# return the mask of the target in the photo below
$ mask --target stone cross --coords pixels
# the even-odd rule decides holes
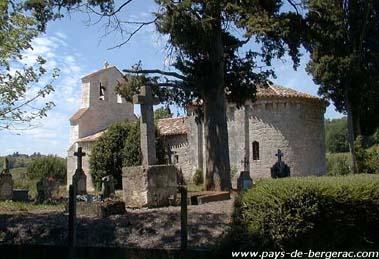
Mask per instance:
[[[245,156],[243,160],[241,160],[241,163],[244,167],[244,171],[249,171],[249,159]]]
[[[82,152],[82,147],[79,147],[77,152],[74,152],[74,156],[77,156],[77,168],[74,175],[73,176],[72,180],[73,182],[75,195],[80,195],[85,194],[87,193],[86,188],[86,176],[82,168],[82,158],[87,154],[84,152]]]
[[[142,157],[142,166],[154,165],[156,162],[155,137],[153,106],[159,103],[158,99],[153,97],[152,91],[150,86],[142,86],[140,90],[140,94],[133,96],[133,104],[140,104],[141,108],[140,128],[141,134],[140,138]]]
[[[3,169],[2,173],[4,174],[8,174],[9,172],[9,162],[7,158],[8,157],[4,157]]]
[[[280,163],[282,158],[284,155],[280,149],[279,148],[277,154],[274,155],[278,157],[278,162]]]
[[[80,169],[78,170],[82,169],[82,157],[83,157],[87,154],[84,152],[82,152],[82,147],[79,147],[77,152],[74,152],[74,156],[77,156],[77,170]]]

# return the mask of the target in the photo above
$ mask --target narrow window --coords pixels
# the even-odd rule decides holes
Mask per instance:
[[[253,160],[259,160],[259,142],[255,141],[252,144],[253,156]]]
[[[99,94],[99,100],[105,100],[105,87],[103,86],[101,82],[100,81]]]
[[[175,164],[179,163],[179,157],[180,156],[176,155],[174,157],[174,162]]]

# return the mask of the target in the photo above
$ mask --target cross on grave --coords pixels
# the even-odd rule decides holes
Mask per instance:
[[[140,139],[141,143],[142,163],[143,166],[154,165],[156,162],[155,137],[154,121],[153,110],[153,105],[159,104],[159,100],[153,96],[152,91],[150,86],[141,86],[139,94],[133,96],[133,104],[140,104],[141,108],[140,129],[141,135]]]
[[[2,173],[4,174],[8,174],[9,172],[9,162],[7,158],[8,157],[4,157],[4,160]]]
[[[244,167],[244,171],[250,171],[248,170],[249,168],[249,159],[245,156],[243,160],[241,160],[241,163]]]
[[[79,147],[77,152],[74,152],[74,156],[77,156],[77,170],[81,170],[82,168],[82,157],[86,156],[86,153],[84,152],[82,152],[82,147]]]
[[[82,147],[78,147],[78,148],[77,152],[74,152],[74,156],[78,157],[77,158],[77,168],[74,175],[73,176],[72,180],[74,187],[74,191],[75,195],[80,195],[85,194],[87,193],[86,188],[86,176],[82,168],[82,158],[87,154],[84,152],[82,152]]]
[[[277,154],[274,155],[278,157],[278,162],[281,163],[282,158],[284,155],[280,149],[278,149]]]

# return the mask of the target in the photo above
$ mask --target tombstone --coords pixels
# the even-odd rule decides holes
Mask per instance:
[[[155,207],[168,206],[170,203],[170,198],[177,194],[177,168],[173,165],[155,165],[156,161],[155,136],[153,109],[153,105],[158,103],[158,99],[154,98],[150,86],[142,86],[140,90],[140,95],[133,95],[133,103],[141,105],[140,131],[141,140],[142,166],[128,167],[123,168],[122,182],[125,204],[129,207]]]
[[[239,178],[237,180],[237,189],[240,193],[240,191],[245,191],[251,188],[253,183],[253,181],[250,175],[249,171],[242,171],[240,174]]]
[[[74,152],[74,156],[78,157],[77,158],[77,167],[75,173],[72,178],[72,180],[74,188],[76,195],[82,195],[87,194],[86,187],[86,179],[87,177],[84,172],[82,168],[82,158],[87,154],[84,152],[82,152],[82,147],[79,147],[77,152]]]
[[[113,197],[115,194],[115,185],[117,181],[116,181],[112,175],[109,175],[102,178],[102,187],[101,194],[103,199],[106,198]]]
[[[280,149],[278,149],[278,151],[276,155],[274,155],[278,157],[278,160],[271,169],[271,174],[272,178],[278,178],[289,177],[290,175],[290,167],[282,161],[282,158],[284,155]]]
[[[36,185],[37,189],[37,194],[36,203],[41,204],[45,202],[53,199],[53,194],[56,190],[56,183],[54,179],[45,177],[39,180]]]
[[[0,200],[11,200],[13,197],[13,180],[9,170],[9,162],[7,158],[5,156],[4,161],[3,169],[0,175]]]

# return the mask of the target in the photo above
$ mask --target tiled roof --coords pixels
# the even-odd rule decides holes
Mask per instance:
[[[83,80],[87,78],[91,77],[95,75],[103,72],[108,70],[115,69],[122,75],[124,75],[121,72],[117,67],[113,66],[108,66],[110,67],[106,67],[98,70],[86,75],[82,76],[81,79]]]
[[[257,87],[257,99],[264,97],[274,97],[293,98],[310,99],[314,100],[323,101],[323,100],[315,96],[297,91],[290,88],[285,87],[272,84],[269,84],[269,86],[261,86]]]
[[[84,114],[88,109],[89,108],[83,108],[79,109],[73,116],[71,116],[70,120],[71,122],[75,122],[83,116]]]
[[[98,132],[94,134],[87,136],[83,138],[78,139],[76,142],[80,143],[81,142],[91,142],[96,141],[99,137],[103,135],[106,130],[105,130]]]
[[[187,130],[186,123],[185,124],[186,118],[184,117],[179,117],[177,118],[173,118],[159,119],[157,122],[157,127],[159,131],[159,134],[164,136],[175,135],[187,134]]]

